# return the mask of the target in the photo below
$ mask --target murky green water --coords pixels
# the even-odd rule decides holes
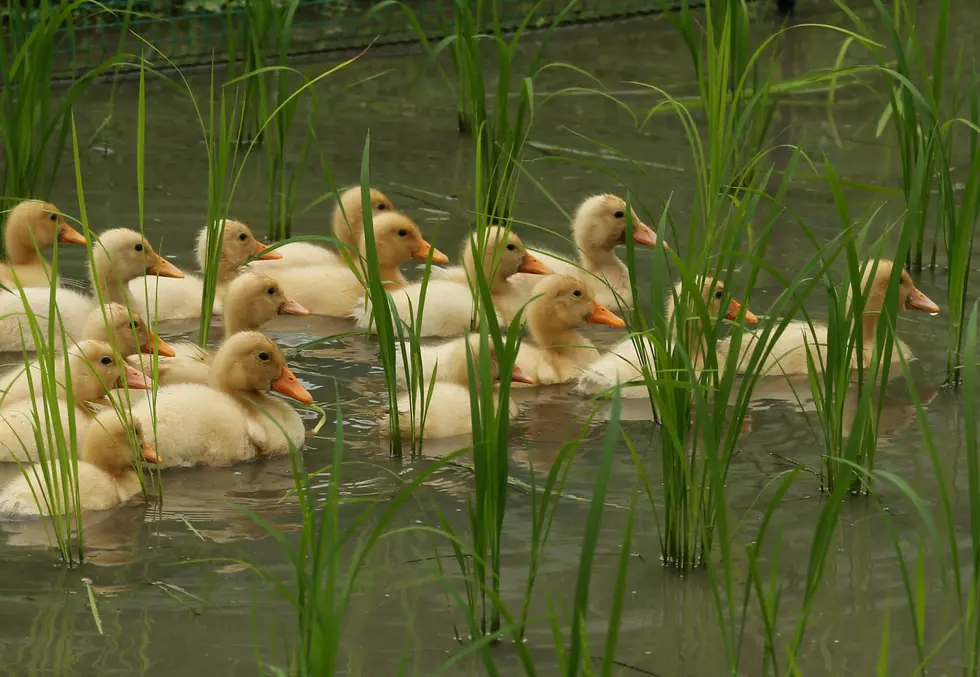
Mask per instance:
[[[0,644],[5,672],[12,675],[256,674],[255,645],[267,660],[280,662],[290,607],[235,560],[250,561],[275,575],[288,576],[283,552],[238,506],[285,526],[297,519],[286,491],[292,485],[286,459],[222,470],[168,472],[163,505],[100,513],[89,527],[90,563],[65,571],[36,523],[0,524]],[[423,60],[413,55],[385,53],[364,59],[325,83],[318,132],[338,181],[356,183],[365,134],[370,130],[372,177],[441,249],[454,253],[467,227],[470,142],[456,133],[454,101],[432,72],[408,89]],[[694,199],[688,148],[677,124],[660,116],[638,131],[631,117],[609,101],[583,94],[546,100],[549,92],[585,82],[557,73],[541,79],[533,140],[531,171],[568,212],[589,193],[620,190],[597,164],[618,173],[653,214],[669,196],[679,224]],[[893,674],[904,674],[917,662],[898,562],[880,510],[863,500],[848,501],[801,657],[806,675],[872,675],[886,612],[890,617]],[[372,557],[346,628],[344,674],[394,675],[403,660],[413,674],[430,674],[460,648],[453,637],[453,616],[439,587],[418,584],[434,572],[429,541],[407,537],[383,541]],[[655,520],[648,505],[639,511],[618,660],[664,677],[723,674],[726,664],[709,580],[704,572],[681,576],[660,566]],[[293,360],[295,370],[320,403],[342,403],[347,460],[367,461],[344,469],[344,489],[350,496],[388,496],[427,463],[423,460],[392,460],[377,430],[386,400],[374,342],[347,338]],[[192,237],[206,218],[207,177],[205,147],[191,104],[172,88],[154,84],[148,94],[146,228],[152,241],[183,267],[193,268]],[[664,19],[649,18],[562,30],[548,56],[586,68],[638,111],[654,100],[629,81],[640,80],[684,92],[692,89],[690,60]],[[835,144],[824,93],[783,106],[773,128],[817,158],[826,153],[847,180],[898,187],[901,167],[890,135],[874,137],[881,103],[867,87],[839,91],[833,118],[843,146]],[[816,468],[821,450],[815,418],[792,408],[785,389],[768,383],[754,405],[729,475],[728,492],[732,522],[740,524],[735,551],[749,541],[762,514],[754,500],[792,460]],[[136,84],[130,80],[115,93],[108,155],[86,152],[81,163],[91,227],[138,226],[135,162]],[[901,333],[920,359],[913,370],[959,503],[965,506],[960,396],[936,391],[945,373],[946,322],[942,317],[902,318]],[[560,508],[537,589],[528,640],[543,675],[558,671],[546,613],[571,601],[588,502],[568,500]],[[562,443],[585,424],[589,405],[559,387],[531,395],[511,430],[513,471],[526,478],[529,465],[546,473]],[[788,641],[804,590],[808,552],[821,501],[815,480],[799,479],[777,513],[782,539],[778,568],[783,588],[781,627]],[[879,467],[900,474],[932,507],[939,497],[908,394],[897,384],[885,407]],[[434,522],[436,508],[461,529],[473,477],[463,468],[444,468],[398,516],[395,527]],[[609,508],[597,556],[588,629],[601,637],[608,613],[626,511]],[[504,552],[505,602],[519,603],[527,563],[530,499],[515,490],[508,505]],[[786,75],[833,64],[842,37],[806,27],[793,32],[787,48]],[[836,212],[820,184],[797,182],[790,192],[789,206],[827,239],[839,229]],[[243,173],[232,212],[263,233],[268,214],[261,158]],[[598,419],[589,429],[566,488],[570,494],[588,498],[596,472],[603,425]],[[933,645],[954,626],[954,601],[943,589],[928,557],[928,635]],[[344,322],[286,317],[267,331],[286,346],[345,329]],[[799,230],[788,218],[770,247],[769,263],[789,271],[810,257]],[[516,217],[566,234],[566,221],[548,200],[525,184]],[[893,489],[881,487],[907,556],[914,559],[921,524]],[[97,85],[76,109],[80,139],[91,137],[110,110],[109,85]],[[626,429],[658,473],[658,433],[643,406],[627,409]],[[625,506],[636,487],[636,472],[626,449],[619,450],[608,502]],[[851,211],[860,218],[887,201],[881,224],[901,213],[899,196],[851,191]],[[745,630],[743,674],[761,672],[762,625],[753,617]],[[330,420],[306,451],[310,469],[327,465],[335,428]],[[51,196],[63,210],[77,214],[73,168],[66,166]],[[297,218],[296,233],[326,233],[330,212],[321,206]],[[945,299],[946,275],[926,272],[916,282],[932,299]],[[957,41],[970,45],[980,33],[977,15],[964,12],[957,23]],[[106,634],[99,637],[87,606],[83,577],[92,580]],[[640,162],[642,172],[603,153],[576,133],[622,150]],[[327,190],[312,167],[301,188],[301,204]],[[838,12],[804,6],[802,20],[845,24]],[[752,304],[757,313],[779,292],[773,280],[763,279]],[[559,238],[526,228],[519,232],[531,243],[569,250]],[[946,647],[935,664],[947,675],[958,671],[955,648]],[[516,673],[516,661],[506,644],[495,651],[503,674]],[[82,277],[82,253],[65,250],[71,274]],[[548,161],[554,152],[578,153],[588,164]],[[621,334],[605,329],[591,333],[602,344],[616,342]],[[390,73],[345,92],[342,87],[384,70]],[[162,327],[167,338],[193,329],[187,324]],[[822,299],[817,294],[807,307],[820,318]],[[480,669],[464,663],[451,674],[477,674]],[[920,20],[928,24],[930,7],[921,7]]]

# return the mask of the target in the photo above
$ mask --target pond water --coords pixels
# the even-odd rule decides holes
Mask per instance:
[[[37,523],[0,523],[0,646],[8,675],[255,674],[257,653],[282,666],[283,645],[292,623],[288,603],[240,563],[250,562],[277,576],[289,576],[282,548],[241,511],[243,507],[287,528],[296,521],[288,459],[230,468],[168,472],[163,504],[101,513],[88,525],[89,562],[66,571]],[[419,223],[424,235],[452,256],[466,231],[471,198],[470,141],[456,134],[455,100],[414,50],[369,54],[325,82],[317,132],[338,182],[356,183],[365,135],[370,130],[372,181]],[[688,147],[677,123],[662,115],[638,131],[632,118],[612,102],[584,93],[548,99],[547,94],[585,81],[557,71],[540,80],[529,170],[568,212],[590,193],[623,191],[599,166],[615,171],[651,215],[670,197],[676,222],[685,224],[694,191]],[[897,675],[917,662],[898,560],[884,520],[890,518],[909,557],[924,534],[919,521],[893,489],[881,486],[889,517],[867,500],[848,500],[802,655],[805,674],[873,674],[885,616],[890,617],[891,665]],[[459,649],[446,596],[428,580],[435,570],[429,540],[408,536],[383,541],[372,557],[348,619],[342,664],[346,674],[431,674]],[[565,490],[580,498],[561,503],[539,580],[527,641],[543,675],[559,673],[546,614],[571,604],[583,531],[605,426],[599,418],[587,425],[591,405],[565,388],[547,388],[526,397],[511,430],[512,474],[526,478],[529,466],[546,473],[564,441],[589,425]],[[654,515],[640,501],[618,661],[661,677],[716,675],[727,671],[710,581],[705,571],[682,575],[661,566]],[[346,459],[343,480],[346,495],[384,498],[428,465],[425,459],[392,459],[378,429],[385,407],[384,381],[374,340],[358,337],[333,340],[290,361],[318,402],[342,405]],[[154,245],[185,269],[193,269],[193,237],[207,217],[207,160],[198,121],[187,97],[156,81],[147,95],[146,231]],[[548,58],[586,68],[638,112],[655,100],[631,81],[643,81],[684,93],[695,90],[689,57],[671,27],[661,16],[562,29],[553,39]],[[900,185],[900,163],[892,134],[874,135],[882,100],[868,87],[839,90],[832,120],[842,143],[836,143],[824,92],[781,106],[774,128],[816,158],[826,154],[845,179],[892,188]],[[91,228],[138,227],[136,176],[137,83],[128,79],[114,93],[107,83],[92,87],[75,110],[80,136],[112,152],[87,152],[81,162]],[[763,514],[755,499],[792,460],[816,468],[822,448],[815,417],[792,406],[786,390],[770,384],[754,402],[726,488],[740,553]],[[963,508],[959,532],[969,534],[962,455],[961,395],[938,391],[945,373],[946,317],[902,317],[900,333],[919,359],[912,368],[929,424],[954,483],[953,496]],[[815,478],[800,477],[778,511],[783,640],[788,641],[804,590],[810,545],[821,502]],[[899,474],[933,507],[940,499],[909,394],[897,383],[884,406],[879,468]],[[466,468],[446,467],[430,479],[398,515],[393,527],[435,522],[437,509],[462,530],[474,478]],[[598,639],[606,627],[626,511],[609,507],[598,549],[588,630]],[[519,603],[528,559],[530,498],[516,490],[510,498],[504,533],[504,600]],[[518,228],[527,243],[568,251],[567,219],[528,182],[521,191],[516,217],[559,233]],[[790,75],[832,65],[843,37],[828,30],[801,27],[788,37],[784,69]],[[790,190],[789,207],[827,240],[839,230],[838,217],[823,185],[799,181]],[[232,212],[264,235],[268,193],[260,157],[243,173]],[[928,638],[935,644],[956,622],[955,601],[940,585],[931,556],[926,563]],[[350,329],[344,322],[286,317],[266,330],[286,347]],[[772,241],[767,262],[791,272],[811,256],[798,228],[787,218]],[[659,441],[647,407],[627,408],[625,427],[659,481]],[[847,197],[858,218],[886,203],[877,221],[883,226],[901,213],[901,195],[852,190]],[[608,503],[626,506],[638,483],[628,450],[618,449]],[[306,466],[317,469],[329,464],[335,426],[335,409],[320,433],[307,441]],[[745,631],[743,674],[761,674],[762,625],[754,613]],[[66,212],[78,214],[73,168],[66,163],[50,197]],[[295,234],[328,232],[329,201],[297,217]],[[917,274],[919,287],[943,306],[947,275],[942,271]],[[972,45],[980,35],[979,15],[963,11],[956,23],[958,44]],[[842,14],[805,4],[798,21],[846,25]],[[300,188],[302,205],[328,190],[313,163]],[[751,306],[759,313],[780,291],[774,279],[761,279]],[[93,585],[106,634],[98,635],[89,612],[84,579]],[[939,651],[937,675],[960,672],[952,644]],[[610,156],[580,134],[641,160],[641,171]],[[506,643],[495,651],[503,675],[520,669]],[[69,275],[83,277],[82,252],[65,250]],[[618,342],[621,332],[605,328],[589,333],[602,346]],[[161,326],[163,337],[192,336],[192,324]],[[589,165],[544,160],[557,152],[588,160]],[[464,660],[451,674],[479,674],[483,669]],[[806,306],[819,319],[824,311],[821,293]],[[928,27],[934,8],[925,4],[917,21]],[[195,91],[207,93],[207,78],[194,76]],[[95,132],[111,111],[109,132]],[[379,72],[383,76],[346,88]],[[763,20],[759,33],[775,29]]]

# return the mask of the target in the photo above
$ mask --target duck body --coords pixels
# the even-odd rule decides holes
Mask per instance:
[[[224,466],[255,458],[259,450],[252,440],[253,433],[261,438],[265,431],[251,426],[242,409],[230,396],[199,384],[176,384],[159,388],[154,405],[150,397],[134,403],[132,414],[143,426],[147,436],[153,442],[162,461],[161,467]]]
[[[420,337],[454,337],[467,332],[471,327],[474,309],[472,293],[469,287],[449,280],[430,280],[425,290],[425,304],[420,324],[416,329]],[[419,307],[423,289],[421,283],[411,283],[402,289],[391,291],[392,311],[408,325],[414,324]],[[360,299],[350,314],[358,328],[376,333],[376,327],[373,322],[371,301]]]
[[[17,477],[0,490],[0,516],[26,518],[66,513],[65,507],[74,512],[74,500],[71,494],[67,498],[68,506],[58,506],[48,497],[43,473],[39,464],[35,463],[25,468],[26,476]],[[83,511],[105,510],[129,501],[141,494],[142,487],[138,476],[134,471],[117,477],[89,463],[79,460],[77,466],[77,475],[80,492],[79,508]],[[53,465],[48,469],[54,483],[60,484],[61,478],[59,467]],[[41,499],[40,507],[35,500],[35,492]]]
[[[44,400],[39,397],[33,400],[23,400],[0,411],[0,462],[34,463],[40,459],[40,453],[35,434],[36,429],[40,431],[42,443],[46,447],[49,442],[48,434],[52,434],[49,441],[54,442],[54,431],[50,429],[49,419]],[[90,411],[77,406],[71,409],[64,400],[58,400],[52,405],[57,407],[60,432],[70,445],[70,422],[74,419],[76,431],[76,442],[81,442],[92,418]],[[38,417],[38,428],[35,427],[35,410]]]
[[[284,269],[276,272],[274,277],[281,285],[288,297],[295,300],[313,314],[334,317],[349,317],[364,294],[364,289],[357,277],[344,263]]]
[[[596,395],[631,382],[643,382],[643,376],[640,357],[632,338],[626,338],[591,364],[584,367],[578,379],[577,390],[586,395]],[[647,398],[648,393],[645,387],[639,385],[635,387],[624,387],[621,392],[623,398]],[[647,355],[653,355],[653,346],[646,337],[638,339],[647,342]]]
[[[61,331],[57,328],[54,336],[48,336],[48,319],[51,312],[50,289],[43,287],[29,287],[20,291],[0,292],[0,351],[33,352],[37,349],[26,313],[25,304],[37,317],[39,326],[47,344],[60,349],[62,345]],[[88,295],[59,286],[55,291],[55,305],[60,314],[60,322],[56,322],[56,327],[63,328],[68,338],[80,340],[89,315],[97,306],[97,302]]]
[[[430,398],[423,427],[419,411],[415,417],[415,432],[417,438],[420,427],[422,431],[421,439],[438,439],[471,434],[470,392],[469,387],[447,382],[438,382],[425,394]],[[400,437],[409,440],[412,436],[412,420],[409,395],[407,393],[400,395],[397,402]],[[517,416],[518,406],[511,400],[509,407],[511,416]],[[386,436],[390,435],[387,417],[382,424],[382,434]]]

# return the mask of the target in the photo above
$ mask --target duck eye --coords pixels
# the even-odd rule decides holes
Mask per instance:
[[[715,292],[715,298],[717,299],[721,299],[723,295],[723,291],[721,290],[719,290]]]
[[[402,229],[398,231],[398,236],[401,237],[406,237],[408,233],[407,229]]]
[[[580,297],[583,295],[582,294],[581,290],[577,289],[575,289],[572,293],[574,297]]]
[[[258,358],[262,361],[267,361],[271,358],[267,352],[263,351],[258,354]]]
[[[49,215],[49,219],[53,222],[57,221],[57,214],[53,213],[52,213]]]
[[[515,251],[516,249],[516,245],[512,243],[507,245],[507,250],[510,251]]]
[[[138,321],[134,320],[129,323],[130,328],[134,330],[138,330],[140,325]]]
[[[619,219],[623,218],[625,214],[622,210],[619,210],[614,213],[614,217],[618,219]]]
[[[248,235],[243,232],[238,235],[239,242],[240,241],[244,242],[248,239]]]
[[[103,356],[100,361],[102,365],[106,366],[110,366],[113,362],[111,357],[107,356]]]
[[[269,287],[271,288],[268,288],[266,293],[269,295],[274,295],[275,293],[275,288],[273,287]]]
[[[385,203],[379,203],[376,208],[378,211],[382,211],[386,209],[387,208]]]
[[[134,249],[138,252],[142,252],[144,248],[142,243],[140,243],[135,245]]]

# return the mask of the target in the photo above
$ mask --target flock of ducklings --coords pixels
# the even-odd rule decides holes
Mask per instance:
[[[8,214],[4,235],[8,260],[0,267],[0,281],[12,291],[0,293],[0,350],[22,352],[36,349],[25,316],[25,304],[41,319],[56,311],[68,345],[70,381],[74,405],[70,408],[63,384],[57,402],[40,398],[40,367],[27,361],[0,378],[0,461],[21,463],[23,473],[0,489],[0,514],[15,518],[64,511],[45,491],[41,475],[58,471],[34,465],[50,419],[68,437],[73,426],[78,441],[80,509],[102,510],[137,497],[142,490],[132,443],[141,449],[142,461],[162,467],[228,465],[301,447],[306,433],[298,413],[274,392],[307,405],[314,400],[290,370],[278,345],[257,330],[278,315],[320,315],[352,319],[359,328],[371,330],[371,308],[361,281],[364,271],[350,268],[350,257],[311,243],[289,243],[268,252],[245,224],[227,219],[223,226],[214,311],[221,316],[226,337],[214,351],[188,343],[168,344],[154,334],[144,319],[169,320],[199,316],[204,280],[184,273],[157,253],[139,233],[124,228],[104,231],[93,244],[89,271],[94,294],[49,284],[49,267],[39,252],[57,242],[87,244],[51,204],[34,200],[21,203]],[[628,205],[614,194],[589,197],[578,207],[571,228],[578,255],[577,264],[549,254],[531,255],[515,232],[491,226],[481,259],[474,234],[464,241],[460,267],[432,268],[418,333],[450,340],[422,348],[422,379],[436,378],[424,426],[412,421],[405,394],[398,401],[401,434],[422,428],[425,438],[456,436],[470,431],[467,348],[479,351],[479,337],[470,334],[474,297],[469,287],[479,266],[488,283],[497,316],[508,323],[522,307],[530,340],[522,343],[510,379],[523,386],[569,384],[588,395],[642,378],[635,342],[627,337],[604,353],[579,332],[585,322],[625,328],[625,321],[605,306],[624,307],[632,300],[628,270],[613,250],[625,241]],[[399,267],[412,260],[448,263],[448,258],[424,240],[416,224],[373,188],[371,202],[377,257],[384,287],[392,294],[394,312],[407,322],[413,321],[421,300],[422,283],[406,281]],[[826,344],[826,327],[794,321],[776,342],[763,373],[807,374],[807,346]],[[893,263],[882,260],[865,272],[865,359],[869,358]],[[360,188],[344,192],[332,218],[335,237],[350,251],[364,251]],[[940,311],[903,270],[900,285],[900,310]],[[704,278],[698,284],[710,316],[721,316],[726,296],[720,281]],[[655,248],[657,235],[632,212],[634,244]],[[729,298],[722,314],[731,321],[757,322],[755,314]],[[198,238],[198,265],[205,270],[207,231]],[[646,397],[645,388],[623,388],[624,397]],[[665,307],[669,327],[674,310],[672,293]],[[754,343],[751,333],[738,350],[748,353]],[[714,349],[726,354],[730,344],[721,340]],[[60,348],[61,331],[46,340]],[[908,347],[899,342],[898,350],[911,357]],[[155,399],[145,394],[157,386]]]

